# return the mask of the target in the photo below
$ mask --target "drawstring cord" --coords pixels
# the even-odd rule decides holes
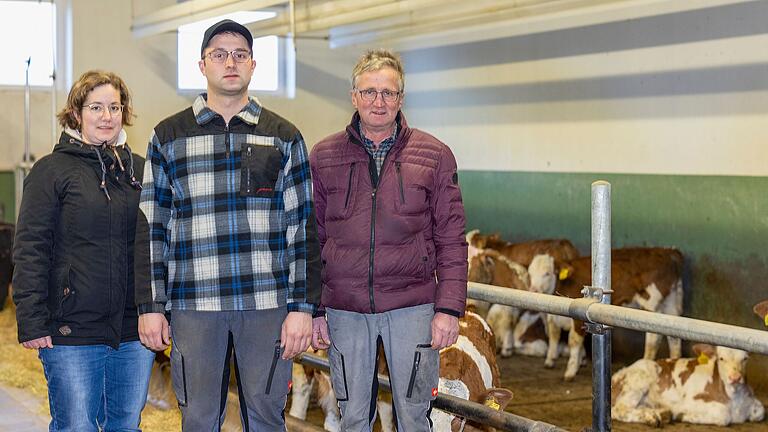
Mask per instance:
[[[126,142],[124,145],[128,153],[129,157],[129,168],[130,184],[137,190],[142,190],[142,186],[140,182],[135,178],[134,163],[132,155],[132,151]],[[122,168],[122,163],[121,166]]]
[[[100,187],[105,194],[108,200],[111,201],[111,198],[108,192],[106,185],[106,168],[101,154],[96,146],[92,146],[93,150],[96,152],[102,171]]]

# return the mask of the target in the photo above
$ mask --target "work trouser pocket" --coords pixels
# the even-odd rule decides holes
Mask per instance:
[[[406,398],[415,401],[424,401],[433,400],[437,394],[439,361],[439,352],[431,348],[431,344],[418,344],[414,351],[413,360],[406,394]]]
[[[185,360],[182,352],[178,349],[178,345],[172,344],[170,360],[171,366],[171,376],[172,386],[179,406],[184,408],[187,404],[187,388],[185,364]]]
[[[328,355],[331,374],[331,381],[334,393],[336,397],[337,401],[344,401],[348,400],[347,382],[344,356],[338,349],[335,344],[332,343],[328,350]]]

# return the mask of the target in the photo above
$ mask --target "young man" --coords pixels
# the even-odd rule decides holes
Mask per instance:
[[[313,148],[311,156],[318,224],[324,267],[322,303],[328,316],[314,319],[313,347],[329,349],[333,387],[340,405],[343,431],[371,430],[375,412],[377,343],[382,341],[388,364],[398,431],[431,431],[429,413],[438,388],[439,350],[456,342],[458,335],[458,319],[463,313],[466,299],[467,247],[464,234],[465,220],[454,157],[448,147],[429,134],[409,127],[402,112],[404,81],[402,64],[393,53],[381,50],[367,52],[353,70],[351,97],[356,111],[347,129],[323,140]]]
[[[173,385],[180,406],[184,431],[218,430],[226,398],[230,353],[234,351],[245,431],[284,431],[284,410],[291,372],[291,358],[308,348],[311,336],[312,316],[319,298],[319,255],[311,196],[311,182],[306,149],[300,132],[289,122],[262,107],[247,91],[255,65],[252,55],[252,35],[245,27],[228,19],[212,25],[204,34],[199,68],[207,80],[207,92],[197,98],[192,106],[162,121],[155,128],[149,145],[137,232],[137,301],[140,313],[139,330],[142,343],[154,350],[164,349],[173,340],[171,358]],[[171,311],[170,331],[164,314]]]

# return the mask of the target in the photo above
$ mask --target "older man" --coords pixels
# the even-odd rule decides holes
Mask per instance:
[[[377,344],[383,344],[390,373],[398,430],[431,431],[429,413],[438,388],[439,350],[454,343],[458,335],[458,319],[463,313],[466,298],[467,246],[464,239],[465,219],[454,156],[446,145],[427,133],[409,127],[401,110],[404,94],[403,67],[398,57],[387,50],[367,51],[352,72],[351,100],[356,112],[346,129],[319,142],[310,154],[322,258],[324,264],[322,304],[328,316],[313,319],[313,345],[317,348],[328,348],[334,389],[342,413],[342,431],[370,430],[375,415]]]
[[[292,366],[288,360],[309,346],[319,285],[319,267],[307,153],[301,134],[292,124],[265,108],[247,91],[256,64],[252,57],[252,36],[248,29],[234,21],[224,20],[213,25],[204,33],[199,68],[207,80],[207,92],[197,97],[192,106],[158,123],[149,144],[137,233],[137,297],[140,340],[151,349],[160,350],[168,345],[169,327],[163,312],[170,310],[173,345],[171,356],[173,384],[182,414],[182,428],[186,431],[219,430],[226,399],[230,355],[234,351],[244,431],[285,431],[284,410]]]

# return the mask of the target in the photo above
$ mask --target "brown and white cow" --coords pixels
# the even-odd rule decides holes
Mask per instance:
[[[545,357],[548,349],[548,338],[546,326],[546,314],[538,311],[524,310],[519,317],[513,333],[513,341],[514,353],[522,355],[540,357]],[[558,355],[568,355],[568,345],[562,342],[558,342]]]
[[[746,384],[744,375],[748,354],[743,350],[699,344],[693,347],[699,358],[651,360],[642,359],[629,366],[618,371],[612,378],[612,418],[619,421],[643,423],[658,427],[672,420],[701,424],[726,426],[735,423],[762,421],[765,407],[754,396],[751,388]]]
[[[460,320],[459,338],[455,344],[445,348],[440,353],[440,376],[438,389],[440,393],[453,396],[494,407],[503,411],[513,395],[511,391],[500,388],[500,374],[495,355],[496,350],[493,332],[486,322],[477,314],[468,311]],[[431,417],[435,431],[451,431],[456,432],[462,428],[462,420],[449,413],[436,409],[432,411]],[[462,429],[466,430],[479,429],[480,426],[469,423]]]
[[[535,256],[541,254],[546,254],[551,256],[557,261],[565,261],[574,259],[580,256],[579,252],[569,240],[565,239],[548,239],[534,240],[516,243],[512,243],[501,239],[498,234],[485,235],[480,234],[479,230],[473,230],[467,233],[466,238],[468,245],[468,259],[484,250],[490,249],[498,251],[512,261],[527,267]]]
[[[483,250],[471,258],[468,275],[468,281],[528,291],[530,284],[527,268],[508,259],[497,251],[491,250]],[[513,340],[513,334],[520,312],[519,308],[498,304],[491,305],[487,302],[471,299],[467,299],[468,306],[474,308],[481,317],[485,317],[491,327],[496,338],[496,346],[500,348],[503,358],[512,355],[514,349]]]
[[[628,248],[612,250],[611,270],[612,304],[631,307],[678,316],[682,314],[683,298],[682,276],[683,266],[683,256],[678,250],[670,248]],[[558,267],[550,256],[540,254],[530,263],[531,291],[541,292],[575,298],[582,297],[581,291],[583,287],[591,285],[591,257],[584,257],[561,263]],[[568,330],[569,359],[564,377],[568,381],[576,375],[583,357],[584,328],[581,322],[576,322],[570,318],[550,314],[546,317],[549,340],[547,356],[545,362],[546,367],[553,367],[557,354],[557,344],[562,329]],[[660,342],[660,336],[652,333],[646,333],[644,359],[655,359]],[[670,357],[679,359],[681,351],[681,343],[679,338],[668,338]]]
[[[340,430],[340,415],[337,402],[331,385],[330,376],[326,373],[294,362],[292,372],[291,405],[289,415],[305,421],[313,389],[315,391],[317,403],[325,414],[324,425],[325,431],[336,432]],[[327,358],[327,352],[323,350],[314,351],[311,347],[306,351]]]

